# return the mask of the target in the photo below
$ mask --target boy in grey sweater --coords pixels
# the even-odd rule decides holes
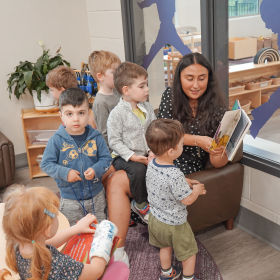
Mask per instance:
[[[117,92],[114,91],[114,84],[113,75],[116,69],[120,64],[121,62],[117,55],[113,53],[108,51],[101,50],[99,51],[95,51],[90,54],[88,62],[91,74],[98,84],[99,89],[94,101],[92,110],[93,110],[94,115],[97,128],[104,138],[108,146],[107,125],[107,120],[110,112],[117,104],[119,102],[120,96]]]
[[[125,170],[128,177],[131,193],[134,199],[131,204],[132,210],[137,213],[142,220],[146,223],[148,222],[149,206],[147,202],[147,193],[145,179],[148,160],[148,156],[151,155],[145,139],[145,132],[150,123],[156,118],[152,107],[147,100],[149,93],[147,77],[147,72],[143,67],[133,63],[127,62],[123,62],[116,70],[114,76],[114,81],[116,89],[123,95],[116,107],[111,112],[108,119],[107,126],[109,146],[113,151],[115,157],[112,164],[116,170]]]

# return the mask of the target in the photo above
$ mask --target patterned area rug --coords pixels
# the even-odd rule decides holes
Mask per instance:
[[[159,279],[160,271],[159,250],[156,248],[149,245],[148,238],[148,233],[147,226],[139,224],[135,227],[130,227],[127,235],[125,247],[129,257],[130,261],[130,275],[129,280],[155,280]],[[195,276],[200,280],[222,280],[222,277],[216,264],[211,256],[198,239],[197,241],[198,247],[198,251],[196,263]],[[176,263],[175,258],[174,259],[174,263]]]

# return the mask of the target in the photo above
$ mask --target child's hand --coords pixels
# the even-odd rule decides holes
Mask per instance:
[[[204,184],[198,183],[199,184],[194,184],[192,185],[193,191],[199,192],[197,193],[200,195],[204,195],[206,194],[206,190]]]
[[[75,227],[75,231],[77,234],[82,233],[94,233],[95,231],[95,229],[90,228],[90,225],[94,223],[97,224],[97,220],[95,216],[92,214],[87,214],[87,215],[78,221],[73,227]]]
[[[72,169],[71,169],[68,174],[67,179],[68,182],[71,182],[82,181],[81,177],[79,176],[80,174],[80,172],[76,170]]]
[[[138,162],[142,163],[146,165],[148,164],[148,157],[143,156],[139,156],[135,154],[133,154],[130,158],[131,161]]]
[[[186,178],[186,180],[189,185],[191,189],[193,189],[193,185],[196,184],[200,184],[200,182],[198,180]]]
[[[149,151],[148,158],[148,163],[154,159],[155,158],[155,154],[151,151]]]
[[[95,174],[95,172],[93,168],[88,168],[84,173],[85,179],[88,180],[92,180],[94,178]]]

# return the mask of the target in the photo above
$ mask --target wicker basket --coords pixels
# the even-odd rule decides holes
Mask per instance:
[[[268,99],[269,101],[271,94],[274,92],[269,92],[267,93],[263,93],[261,96],[261,104],[263,104],[267,102],[268,102]]]
[[[245,86],[246,91],[247,90],[250,90],[262,88],[269,86],[272,84],[272,79],[264,78],[260,78],[260,79],[253,81],[248,82]]]
[[[240,85],[238,86],[230,87],[229,90],[229,94],[239,93],[243,91],[244,91],[245,87],[245,85]]]
[[[280,77],[275,77],[277,78],[272,78],[272,85],[280,85]]]
[[[250,108],[252,101],[247,99],[243,99],[245,100],[241,100],[240,103],[242,109],[248,114],[252,113],[251,112]]]

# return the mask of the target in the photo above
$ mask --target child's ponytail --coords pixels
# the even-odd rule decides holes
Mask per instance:
[[[6,256],[5,260],[8,267],[13,270],[13,271],[18,272],[17,268],[15,252],[15,245],[13,241],[9,238],[7,238],[6,241]]]
[[[51,263],[52,257],[50,252],[46,246],[43,246],[39,243],[33,242],[32,240],[33,246],[33,255],[31,265],[31,272],[32,278],[31,276],[30,280],[37,280],[41,279],[45,280],[47,279],[51,269]],[[44,270],[41,270],[43,266]]]

